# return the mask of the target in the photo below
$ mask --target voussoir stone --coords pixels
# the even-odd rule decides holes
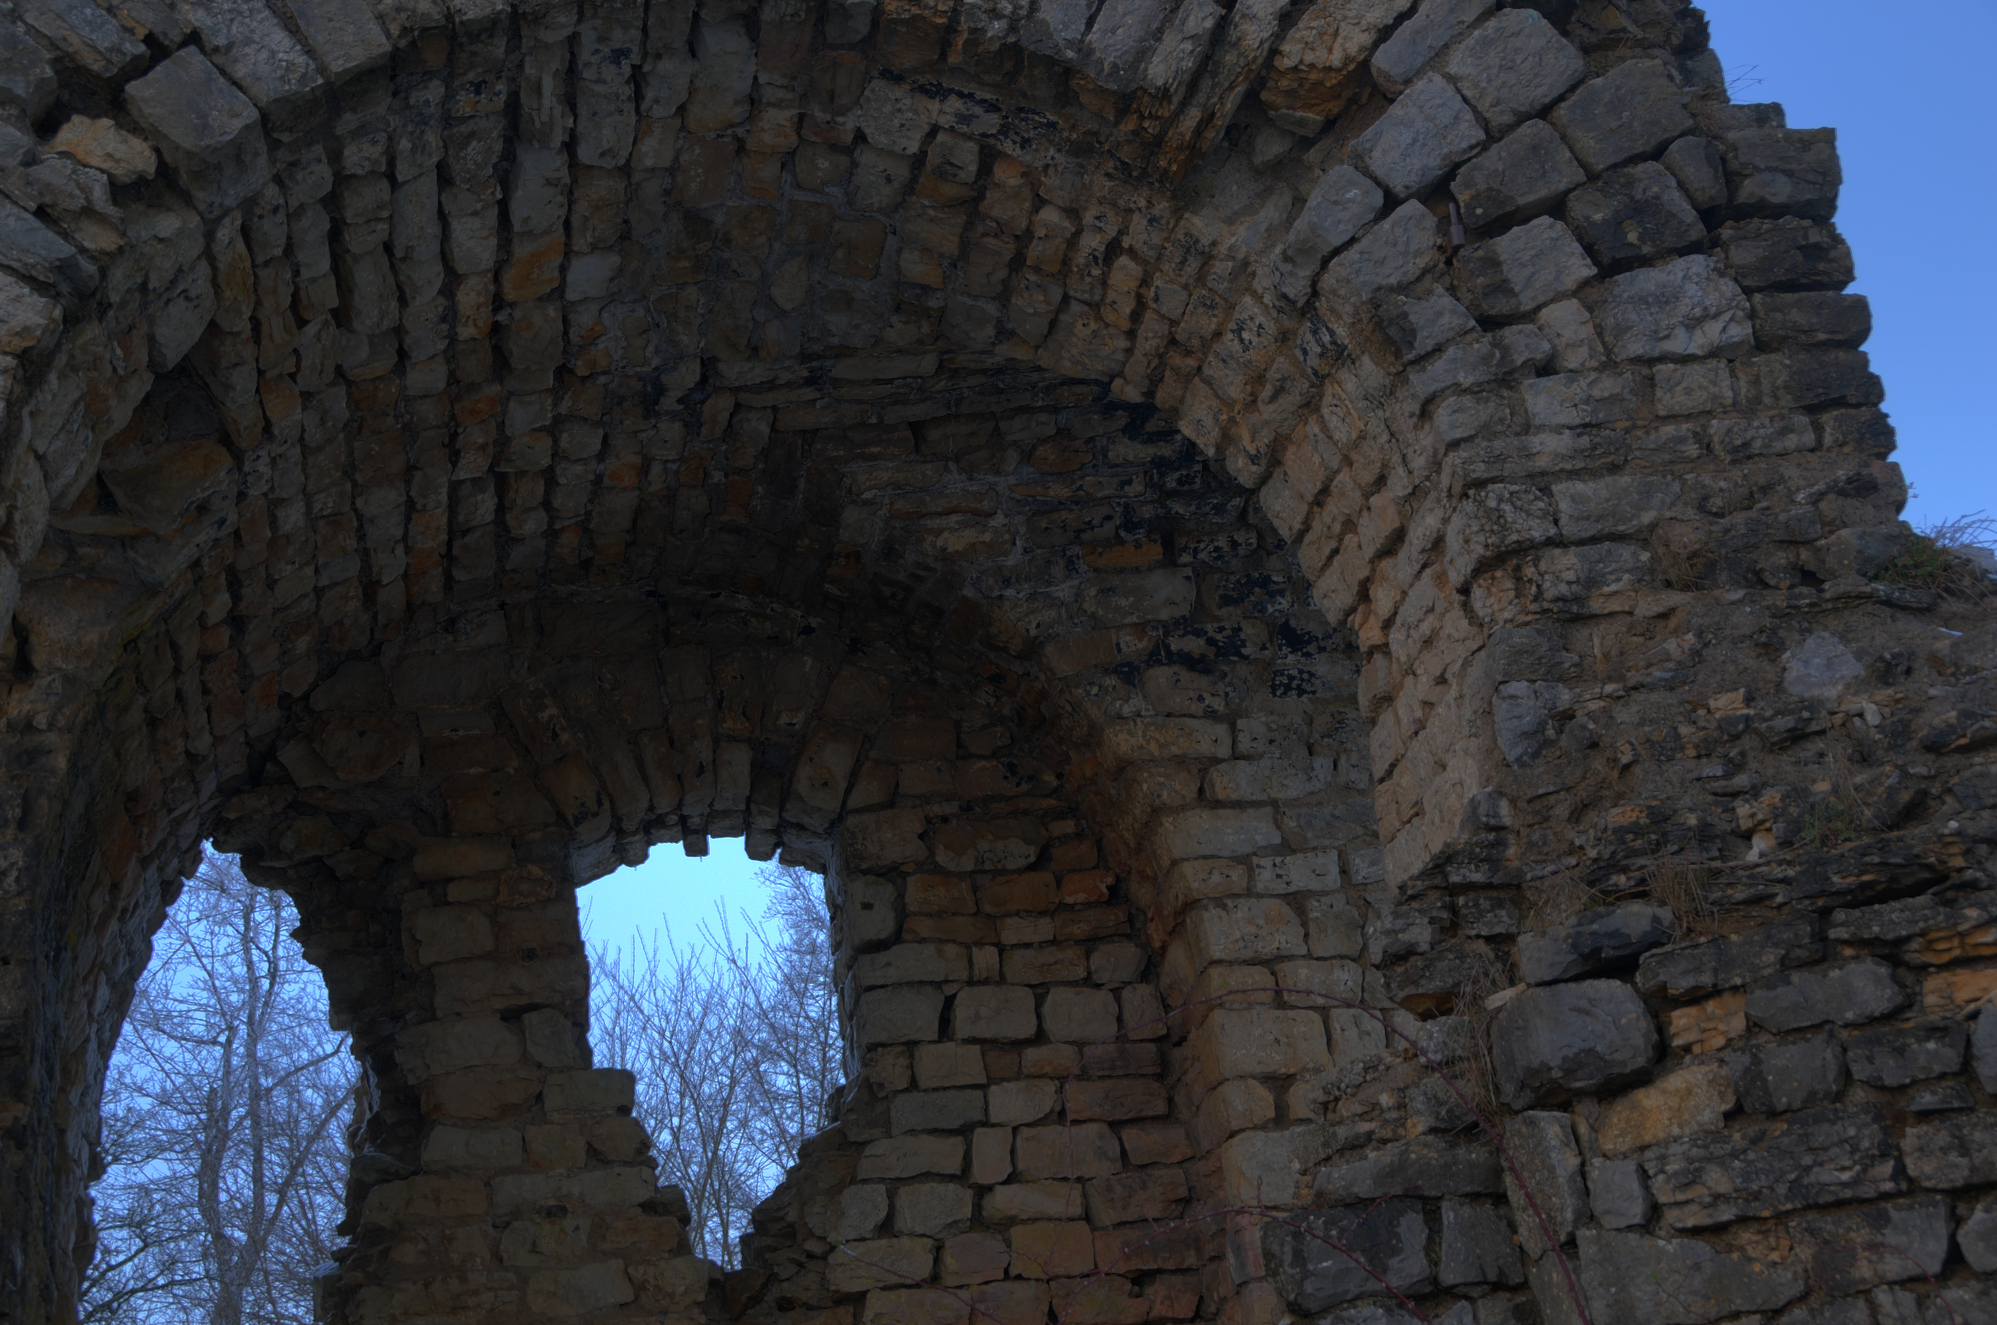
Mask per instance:
[[[126,87],[126,105],[165,159],[176,180],[205,217],[216,217],[256,193],[271,176],[261,118],[255,105],[237,89],[197,49],[187,46]]]
[[[1596,274],[1596,269],[1566,226],[1550,217],[1540,217],[1491,240],[1469,246],[1457,260],[1455,282],[1458,297],[1478,317],[1506,319],[1530,315],[1544,305],[1564,297]]]
[[[1461,206],[1465,224],[1474,229],[1523,221],[1550,209],[1571,191],[1585,183],[1587,177],[1556,130],[1542,120],[1529,120],[1463,166],[1452,181],[1451,190]]]
[[[1682,252],[1704,241],[1706,231],[1697,213],[1669,171],[1657,162],[1644,162],[1610,171],[1595,183],[1577,191],[1568,198],[1563,218],[1595,260],[1606,267]]]
[[[1586,72],[1586,60],[1540,13],[1528,8],[1506,8],[1473,32],[1452,51],[1445,65],[1446,74],[1495,134],[1504,133],[1535,114],[1581,80]]]
[[[1562,134],[1584,167],[1594,175],[1636,157],[1650,154],[1695,126],[1685,107],[1685,95],[1660,60],[1640,59],[1626,62],[1610,72],[1587,83],[1547,116]]]

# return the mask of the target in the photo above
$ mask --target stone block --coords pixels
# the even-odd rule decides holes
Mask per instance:
[[[1719,1130],[1726,1112],[1735,1106],[1736,1098],[1728,1068],[1723,1062],[1692,1063],[1654,1083],[1639,1088],[1608,1103],[1596,1121],[1597,1142],[1603,1155],[1611,1158],[1664,1142]]]
[[[1673,508],[1683,490],[1678,480],[1650,476],[1631,476],[1556,484],[1552,489],[1563,539],[1571,543],[1593,542],[1606,538],[1626,538],[1645,533]],[[1666,909],[1654,908],[1664,913],[1647,917],[1625,916],[1628,923],[1649,925],[1654,931],[1639,951],[1666,943],[1675,929],[1675,921]],[[1616,921],[1604,917],[1599,923],[1614,925]]]
[[[1745,1255],[1718,1252],[1703,1242],[1690,1239],[1662,1239],[1634,1233],[1589,1230],[1580,1234],[1581,1280],[1593,1312],[1601,1320],[1653,1322],[1657,1325],[1700,1325],[1749,1312],[1777,1310],[1802,1294],[1809,1284],[1801,1273]]]
[[[1846,1026],[1859,1025],[1886,1015],[1903,1005],[1908,997],[1895,981],[1891,967],[1877,958],[1865,958],[1814,969],[1773,975],[1748,988],[1746,1011],[1751,1022],[1778,1034],[1830,1022]]]
[[[1895,1089],[1919,1081],[1960,1072],[1968,1042],[1968,1029],[1962,1021],[1950,1018],[1931,1018],[1906,1026],[1861,1031],[1846,1038],[1845,1057],[1850,1074],[1859,1081]]]
[[[1356,160],[1391,196],[1405,198],[1422,194],[1482,146],[1486,138],[1476,119],[1454,88],[1439,75],[1429,74],[1412,85],[1373,126],[1354,141],[1352,152]]]
[[[1047,1126],[1021,1126],[1015,1134],[1015,1171],[1022,1180],[1059,1179],[1069,1180],[1103,1177],[1121,1170],[1121,1152],[1117,1141],[1109,1126],[1101,1121]]]
[[[1528,1256],[1537,1259],[1551,1247],[1567,1244],[1589,1216],[1588,1195],[1571,1121],[1566,1114],[1538,1111],[1518,1114],[1504,1122],[1506,1148],[1517,1175],[1507,1168],[1503,1179],[1521,1244]]]
[[[1184,1169],[1169,1167],[1138,1173],[1127,1173],[1091,1179],[1086,1184],[1087,1203],[1091,1221],[1099,1226],[1144,1222],[1154,1223],[1177,1218],[1183,1209],[1190,1191]]]
[[[1367,302],[1383,292],[1411,285],[1441,264],[1437,248],[1438,228],[1436,218],[1421,204],[1410,200],[1381,221],[1330,262],[1318,288],[1329,297],[1337,298],[1342,291],[1352,291]]]
[[[825,1272],[827,1286],[836,1292],[857,1292],[880,1287],[922,1282],[929,1278],[935,1259],[935,1243],[928,1237],[891,1237],[847,1242],[834,1249],[828,1258]]]
[[[1283,1298],[1299,1310],[1314,1314],[1348,1301],[1380,1292],[1382,1280],[1400,1293],[1417,1297],[1433,1284],[1429,1255],[1430,1234],[1419,1201],[1395,1198],[1365,1205],[1310,1211],[1290,1222],[1264,1221],[1260,1231],[1263,1262]]]
[[[1296,852],[1285,856],[1259,856],[1254,860],[1253,889],[1259,893],[1278,894],[1331,891],[1340,888],[1338,852],[1334,849]]]
[[[1978,1202],[1973,1211],[1958,1227],[1955,1235],[1957,1244],[1972,1269],[1982,1274],[1997,1273],[1997,1197],[1986,1197]]]
[[[1638,1155],[1668,1226],[1679,1229],[1703,1228],[1810,1207],[1873,1199],[1905,1191],[1906,1179],[1894,1161],[1894,1140],[1881,1110],[1871,1104],[1808,1108],[1762,1124],[1737,1125],[1726,1131],[1662,1144]]]
[[[947,943],[902,943],[880,952],[861,954],[853,965],[853,978],[860,989],[905,983],[965,981],[969,978],[968,952],[962,945]]]
[[[1869,337],[1872,324],[1868,299],[1862,296],[1822,292],[1756,294],[1751,298],[1758,349],[1773,350],[1792,345],[1858,347]]]
[[[1694,207],[1703,211],[1720,206],[1727,198],[1726,176],[1720,150],[1710,139],[1688,135],[1671,144],[1660,158],[1661,164],[1670,172]]]
[[[204,217],[215,218],[256,193],[271,176],[261,118],[255,105],[223,77],[199,51],[191,46],[182,49],[125,88],[125,105],[163,157],[175,180]]]
[[[890,1103],[890,1127],[895,1136],[912,1131],[949,1131],[986,1121],[985,1092],[981,1089],[903,1091],[895,1094]]]
[[[88,0],[35,0],[22,6],[20,20],[40,33],[48,42],[87,73],[115,86],[144,69],[149,57],[148,50],[105,11]]]
[[[1685,96],[1661,61],[1640,58],[1623,63],[1610,72],[1587,83],[1546,118],[1562,133],[1581,164],[1593,175],[1640,156],[1647,156],[1695,127],[1685,107]]]
[[[1541,217],[1493,239],[1467,247],[1456,262],[1455,286],[1459,299],[1480,318],[1519,318],[1567,295],[1597,272],[1567,227],[1549,217]]]
[[[1752,340],[1752,321],[1747,298],[1714,257],[1696,255],[1614,277],[1606,283],[1595,317],[1608,351],[1616,358],[1626,360],[1684,359],[1735,354],[1747,348]]]
[[[1439,292],[1423,296],[1389,295],[1380,301],[1377,311],[1382,326],[1408,361],[1419,359],[1460,336],[1477,332],[1476,319],[1455,299]],[[1439,375],[1432,366],[1416,373],[1417,389],[1424,400],[1453,383],[1450,378],[1462,376],[1453,363],[1443,367]]]
[[[1153,849],[1162,864],[1200,858],[1247,856],[1261,848],[1277,846],[1284,841],[1270,809],[1194,808],[1171,812],[1160,817],[1153,839]]]
[[[1188,944],[1195,974],[1213,962],[1253,962],[1275,957],[1307,955],[1304,930],[1288,903],[1276,898],[1226,898],[1200,902],[1186,913],[1183,933]]]
[[[1717,235],[1728,266],[1745,290],[1841,290],[1854,279],[1853,259],[1848,245],[1831,225],[1792,218],[1737,222],[1723,227]]]
[[[965,1231],[972,1216],[973,1204],[971,1189],[959,1183],[910,1183],[897,1189],[894,1195],[894,1225],[896,1234],[943,1238]]]
[[[1008,1126],[1041,1121],[1059,1100],[1060,1084],[1043,1078],[1001,1082],[991,1086],[988,1092],[990,1119],[995,1125]]]
[[[1494,0],[1424,0],[1419,9],[1375,52],[1370,66],[1375,80],[1390,96],[1402,95],[1424,67],[1450,43],[1494,7]]]
[[[1495,1148],[1480,1136],[1468,1139],[1429,1135],[1380,1146],[1360,1159],[1326,1165],[1313,1178],[1313,1194],[1321,1201],[1332,1204],[1402,1195],[1427,1198],[1498,1194],[1504,1191],[1504,1171]]]
[[[201,35],[203,47],[235,84],[245,92],[280,133],[299,127],[317,111],[327,87],[316,63],[277,17],[259,0],[186,0],[184,13]]]
[[[1641,1168],[1637,1161],[1594,1158],[1587,1163],[1587,1176],[1590,1204],[1595,1220],[1608,1229],[1639,1227],[1647,1223],[1653,1207]]]
[[[0,101],[23,110],[30,123],[39,121],[53,102],[58,89],[57,78],[45,52],[15,24],[0,25]]]
[[[1637,985],[1645,994],[1681,999],[1723,990],[1740,988],[1779,971],[1819,960],[1824,954],[1819,921],[1812,915],[1786,917],[1733,936],[1705,940],[1652,951],[1644,956],[1638,966]]]
[[[938,1040],[944,998],[942,991],[932,985],[903,985],[870,990],[861,995],[854,1016],[854,1038],[861,1049],[880,1045]],[[971,1038],[953,1028],[953,1038]]]
[[[1635,378],[1624,372],[1582,372],[1552,375],[1522,384],[1528,416],[1534,425],[1544,428],[1574,428],[1618,422],[1634,417],[1638,409]]]
[[[1606,268],[1646,261],[1698,247],[1707,236],[1704,224],[1670,172],[1657,162],[1644,162],[1608,172],[1598,181],[1576,191],[1567,201],[1563,218],[1597,263]]]
[[[1306,904],[1307,935],[1311,956],[1320,958],[1357,956],[1363,949],[1364,937],[1363,933],[1364,919],[1359,908],[1343,895],[1313,895]]]
[[[1671,940],[1678,926],[1670,908],[1641,903],[1591,910],[1560,926],[1551,929],[1521,932],[1518,937],[1518,967],[1521,979],[1534,984],[1568,979],[1613,963],[1624,962]],[[1578,536],[1568,529],[1563,501],[1563,534],[1578,541]],[[1556,500],[1561,500],[1561,488],[1555,487]]]
[[[1272,264],[1272,275],[1278,289],[1295,303],[1305,302],[1325,258],[1351,241],[1360,229],[1377,217],[1385,199],[1379,187],[1348,165],[1339,165],[1319,178]]]
[[[1510,1220],[1502,1209],[1483,1203],[1449,1199],[1442,1204],[1441,1243],[1437,1279],[1438,1286],[1446,1288],[1475,1284],[1520,1285],[1526,1278]]]
[[[280,0],[281,8],[302,37],[329,82],[337,86],[362,73],[386,63],[391,52],[391,42],[362,0]]]
[[[1493,1056],[1503,1100],[1510,1108],[1524,1109],[1540,1101],[1569,1094],[1591,1094],[1645,1073],[1656,1055],[1658,1037],[1654,1022],[1634,989],[1617,981],[1596,980],[1529,988],[1516,995],[1499,1010],[1492,1023]]]
[[[1732,131],[1721,136],[1721,149],[1732,186],[1733,213],[1743,216],[1788,216],[1828,222],[1835,212],[1842,178],[1833,129],[1795,130],[1773,126]]]
[[[1585,58],[1542,15],[1529,8],[1508,8],[1474,31],[1451,52],[1444,68],[1451,80],[1495,135],[1505,133],[1534,115],[1580,81],[1586,72]]]
[[[1908,1175],[1924,1187],[1947,1190],[1997,1181],[1997,1115],[1987,1111],[1960,1114],[1942,1121],[1907,1127],[1901,1148]]]
[[[1052,1040],[1088,1046],[1114,1037],[1117,1030],[1117,1005],[1115,996],[1108,990],[1068,987],[1058,987],[1049,991],[1041,1011],[1041,1025]]]
[[[1267,1009],[1233,1009],[1222,1007],[1212,1012],[1193,1034],[1190,1046],[1197,1073],[1209,1084],[1240,1077],[1282,1077],[1323,1070],[1330,1062],[1322,1015],[1314,1012]]]
[[[1586,183],[1587,177],[1557,132],[1542,120],[1530,120],[1461,167],[1450,188],[1460,205],[1465,224],[1474,229],[1513,224],[1547,212],[1571,191]]]
[[[960,990],[953,1001],[950,1037],[954,1040],[988,1040],[1013,1041],[1034,1039],[1038,1026],[1032,990],[1016,985],[973,986]]]
[[[957,1175],[962,1169],[965,1146],[963,1138],[959,1136],[910,1135],[871,1142],[867,1145],[856,1168],[858,1179],[898,1179],[930,1174]]]
[[[1786,1040],[1727,1051],[1725,1057],[1741,1107],[1752,1113],[1785,1112],[1834,1102],[1846,1081],[1845,1056],[1835,1037],[1827,1033],[1805,1038]]]
[[[1736,400],[1731,368],[1725,361],[1696,361],[1688,364],[1659,364],[1653,371],[1653,387],[1656,412],[1665,417],[1714,412],[1733,408]]]
[[[1986,1092],[1997,1094],[1997,1005],[1986,1004],[1976,1016],[1971,1041],[1975,1074]]]
[[[1008,1233],[1011,1274],[1028,1279],[1045,1279],[1085,1274],[1097,1268],[1092,1233],[1086,1221],[1063,1220],[1026,1222],[1014,1226]]]
[[[1874,1205],[1830,1214],[1805,1216],[1796,1221],[1799,1245],[1809,1248],[1810,1277],[1813,1285],[1834,1296],[1905,1280],[1930,1280],[1941,1273],[1949,1252],[1951,1221],[1947,1197],[1931,1196]]]

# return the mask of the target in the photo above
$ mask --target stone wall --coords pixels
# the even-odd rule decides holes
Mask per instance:
[[[209,837],[290,895],[366,1074],[342,1256],[322,1279],[326,1320],[739,1319],[817,1325],[1391,1322],[1989,1322],[1997,1254],[1997,907],[1986,870],[1997,829],[1997,632],[1987,606],[1875,579],[1905,545],[1900,480],[1835,211],[1834,137],[1728,99],[1698,11],[1667,0],[1273,0],[1004,4],[765,0],[18,0],[0,19],[0,606],[6,813],[0,817],[0,1320],[73,1318],[104,1065],[154,927]],[[574,889],[666,842],[698,854],[715,834],[827,873],[852,1063],[837,1119],[758,1214],[743,1270],[724,1277],[687,1255],[620,1070],[591,1058]]]

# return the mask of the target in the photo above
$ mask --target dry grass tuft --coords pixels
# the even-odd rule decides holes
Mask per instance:
[[[1997,543],[1997,520],[1978,513],[1933,523],[1915,532],[1902,552],[1873,577],[1876,581],[1926,590],[1956,601],[1978,602],[1997,596],[1997,582],[1988,566],[1988,557]]]
[[[1706,937],[1718,932],[1719,910],[1713,899],[1712,873],[1709,867],[1690,861],[1667,860],[1653,863],[1645,871],[1645,890],[1653,901],[1671,908],[1678,922],[1680,941]]]

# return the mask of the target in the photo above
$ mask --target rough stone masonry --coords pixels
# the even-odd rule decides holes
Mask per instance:
[[[362,1070],[343,1252],[320,1276],[320,1315],[336,1325],[573,1321],[786,1325],[1405,1325],[1988,1325],[1997,1319],[1997,624],[1985,608],[1876,580],[1908,537],[1850,252],[1832,224],[1840,178],[1832,134],[1729,99],[1697,9],[1656,0],[365,0],[10,0],[0,15],[0,1322],[69,1322],[90,1255],[101,1077],[150,936],[207,839],[292,896]],[[717,834],[827,875],[851,1079],[726,1275],[686,1251],[621,1070],[592,1058],[574,890],[665,842],[699,854]]]

